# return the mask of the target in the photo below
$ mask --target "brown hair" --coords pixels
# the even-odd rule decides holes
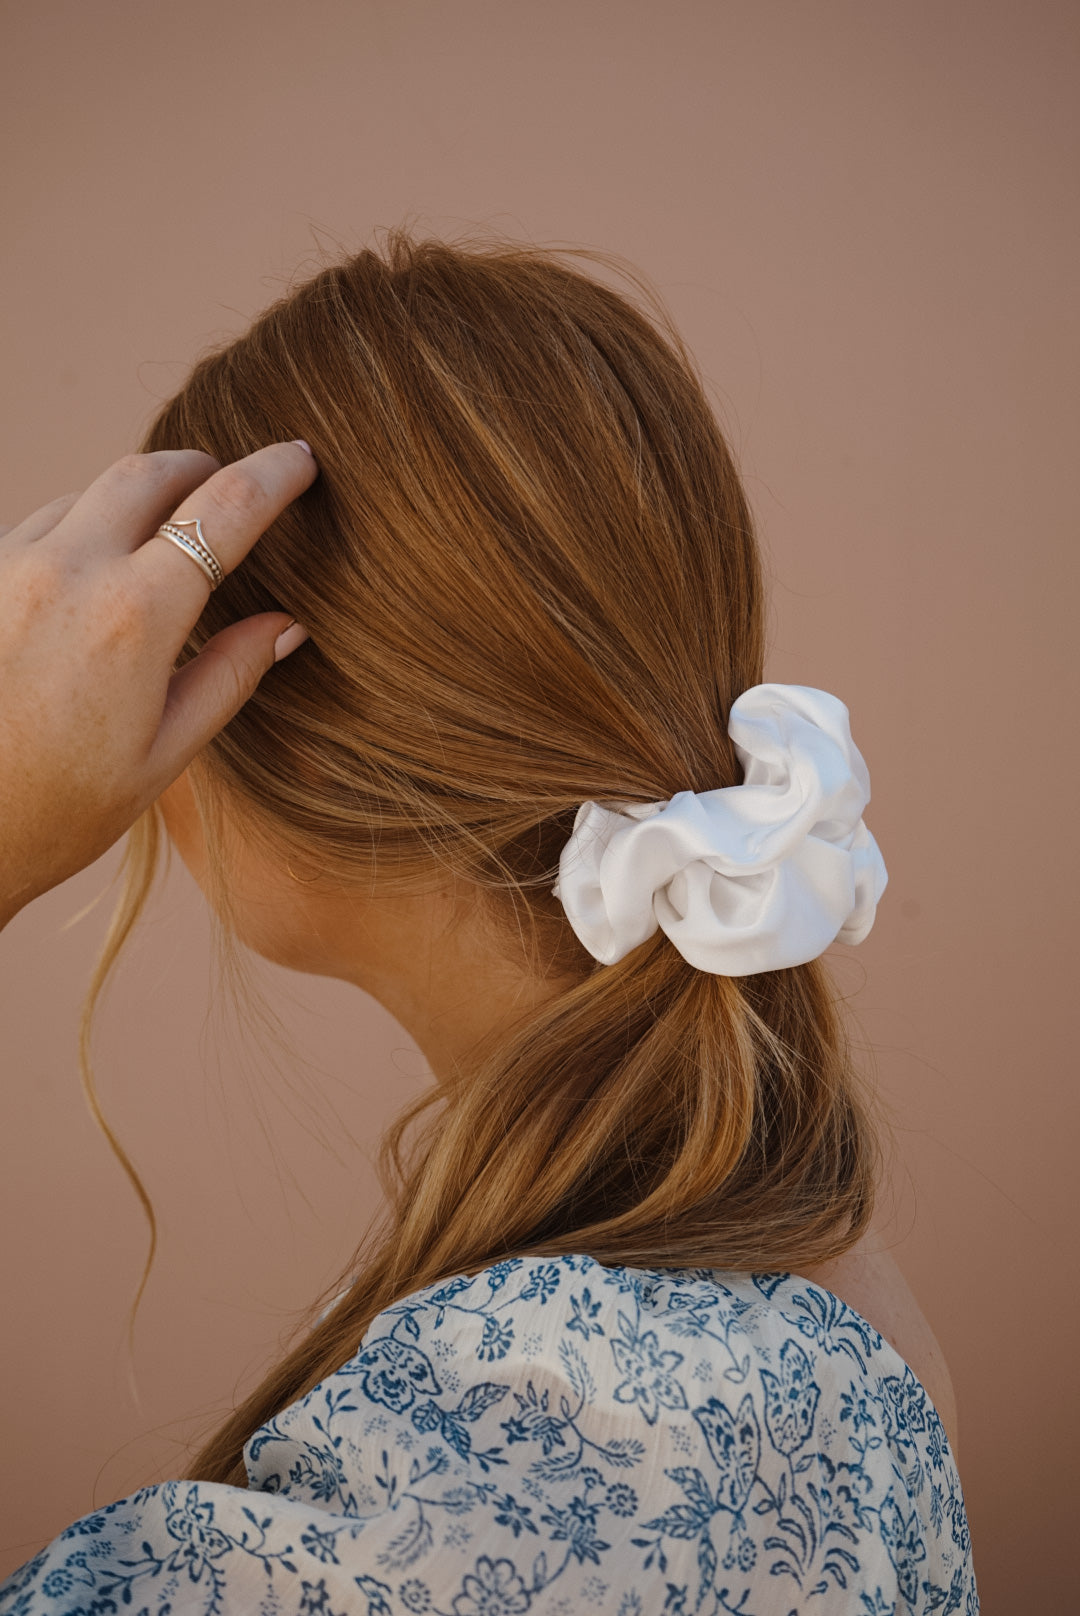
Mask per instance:
[[[415,890],[437,870],[468,883],[511,945],[566,986],[469,1066],[407,1107],[382,1146],[388,1213],[349,1265],[352,1288],[262,1382],[198,1454],[190,1476],[245,1485],[242,1447],[258,1426],[348,1360],[374,1315],[410,1291],[513,1255],[586,1252],[605,1264],[771,1270],[818,1263],[852,1246],[870,1221],[878,1151],[825,962],[734,979],[693,970],[661,932],[613,966],[599,966],[580,945],[551,891],[578,806],[587,799],[646,801],[740,782],[741,770],[725,725],[734,698],[764,677],[762,569],[747,498],[694,364],[649,286],[609,255],[504,242],[416,240],[401,228],[383,246],[338,260],[277,301],[238,339],[203,358],[146,432],[143,450],[197,446],[228,463],[269,442],[303,435],[322,473],[209,600],[181,660],[239,615],[283,607],[309,627],[311,641],[276,668],[191,767],[223,906],[227,879],[213,825],[224,801],[284,859],[299,858],[360,889]],[[94,1001],[151,888],[161,833],[156,805],[131,830],[122,897],[84,1009],[83,1062]],[[581,256],[616,265],[652,304],[652,320],[633,299],[561,260]]]

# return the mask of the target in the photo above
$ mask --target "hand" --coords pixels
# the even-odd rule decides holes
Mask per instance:
[[[0,926],[36,897],[78,872],[106,852],[248,699],[275,658],[275,641],[290,621],[287,613],[269,612],[247,617],[214,635],[195,658],[174,673],[175,660],[207,601],[212,585],[195,562],[156,530],[164,520],[201,517],[205,538],[229,574],[272,522],[319,474],[313,457],[298,444],[272,444],[226,467],[201,451],[185,450],[126,456],[109,467],[82,494],[62,496],[0,534]],[[299,627],[285,640],[282,655],[307,637]]]

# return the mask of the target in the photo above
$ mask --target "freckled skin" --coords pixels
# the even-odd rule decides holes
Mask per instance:
[[[199,450],[174,450],[122,456],[82,491],[53,500],[14,525],[0,525],[0,787],[0,926],[30,902],[92,863],[113,845],[249,696],[271,661],[285,621],[281,612],[260,613],[230,624],[183,669],[175,670],[175,657],[206,601],[206,579],[175,545],[158,539],[158,526],[169,514],[178,522],[190,520],[189,499],[213,522],[217,555],[228,572],[287,505],[309,487],[319,471],[310,452],[294,443],[269,444],[227,467]]]

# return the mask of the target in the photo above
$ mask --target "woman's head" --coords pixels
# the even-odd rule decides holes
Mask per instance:
[[[312,641],[276,671],[163,805],[175,840],[191,817],[177,814],[179,794],[194,785],[207,819],[221,807],[210,845],[210,894],[240,938],[281,963],[364,979],[311,946],[317,937],[348,957],[350,919],[371,918],[356,946],[379,935],[400,881],[427,887],[459,876],[458,891],[475,894],[470,932],[490,913],[493,948],[514,958],[537,937],[530,970],[563,979],[588,975],[594,963],[568,928],[549,876],[582,799],[599,796],[657,797],[735,780],[725,715],[736,695],[760,677],[762,600],[750,516],[729,454],[687,361],[625,300],[546,256],[511,246],[480,253],[392,236],[388,261],[369,251],[333,267],[263,316],[237,344],[203,362],[147,435],[146,449],[186,444],[232,461],[285,428],[307,434],[322,470],[317,486],[284,516],[209,603],[187,653],[240,614],[284,605],[308,626]]]
[[[199,774],[221,786],[277,844],[355,884],[430,881],[437,867],[487,887],[516,930],[513,900],[525,889],[548,954],[585,973],[592,963],[568,929],[548,878],[582,799],[611,796],[654,800],[680,788],[703,789],[738,778],[725,718],[735,696],[762,676],[762,592],[750,514],[727,448],[687,359],[616,293],[535,250],[510,246],[474,252],[393,234],[386,259],[369,250],[328,269],[263,315],[241,339],[203,361],[148,433],[144,449],[189,445],[231,461],[288,429],[311,442],[322,474],[208,602],[189,651],[243,613],[285,606],[308,627],[312,640],[280,666],[201,758]]]
[[[239,1443],[267,1413],[348,1357],[371,1314],[408,1289],[516,1252],[588,1250],[602,1261],[764,1268],[824,1259],[853,1243],[870,1217],[873,1151],[822,963],[735,980],[693,970],[660,932],[615,966],[599,966],[579,943],[551,891],[578,806],[585,800],[647,801],[739,783],[742,774],[726,726],[732,701],[764,675],[764,600],[751,514],[732,458],[686,350],[625,297],[546,251],[507,243],[455,246],[391,233],[384,255],[367,250],[329,267],[264,313],[244,336],[201,361],[149,430],[143,449],[197,447],[229,462],[274,439],[304,436],[322,473],[211,598],[184,655],[237,616],[281,606],[307,625],[311,640],[277,667],[190,769],[227,908],[228,870],[214,826],[228,822],[262,853],[357,897],[464,891],[494,938],[556,989],[401,1122],[388,1147],[390,1210],[384,1239],[364,1252],[359,1283],[200,1456],[200,1474],[237,1477]],[[149,823],[133,838],[135,887],[153,862]],[[438,1124],[401,1143],[433,1102]],[[139,908],[130,888],[119,942]]]

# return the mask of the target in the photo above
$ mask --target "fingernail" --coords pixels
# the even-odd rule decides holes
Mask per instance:
[[[304,439],[289,440],[289,441],[299,446],[314,458],[312,448]]]
[[[308,639],[309,635],[307,629],[294,619],[279,635],[276,639],[274,649],[275,654],[274,658],[275,662],[280,661]]]

